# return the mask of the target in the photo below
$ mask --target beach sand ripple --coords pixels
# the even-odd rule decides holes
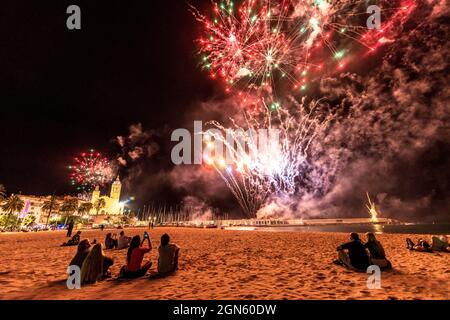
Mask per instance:
[[[352,272],[332,263],[336,255],[335,247],[349,238],[345,233],[319,233],[236,231],[215,229],[157,228],[149,232],[155,249],[159,244],[159,237],[166,232],[170,234],[173,242],[181,247],[179,269],[176,274],[165,278],[143,278],[130,281],[120,280],[105,281],[76,290],[68,290],[65,283],[67,266],[75,252],[76,247],[59,247],[66,240],[64,231],[53,232],[0,234],[0,299],[7,299],[450,299],[450,254],[411,252],[405,248],[405,240],[407,236],[417,240],[417,235],[384,234],[379,236],[394,267],[393,271],[382,273],[381,289],[367,289],[368,274]],[[113,275],[117,275],[121,266],[125,263],[126,250],[108,250],[106,254],[114,258]],[[107,232],[119,232],[116,230],[91,230],[82,232],[83,238],[102,240]],[[157,249],[146,256],[153,261],[152,272],[156,272]],[[144,229],[125,229],[127,235],[143,234]]]

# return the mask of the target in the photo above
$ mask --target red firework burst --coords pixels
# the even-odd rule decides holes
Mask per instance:
[[[91,150],[86,153],[84,152],[74,158],[74,164],[68,167],[71,171],[70,176],[71,185],[76,185],[78,190],[90,190],[96,186],[103,186],[112,181],[115,175],[115,171],[111,162],[104,156],[101,153]]]

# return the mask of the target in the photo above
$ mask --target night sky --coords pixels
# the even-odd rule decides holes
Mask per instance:
[[[193,43],[198,27],[188,10],[185,2],[176,0],[166,1],[20,1],[5,1],[0,12],[0,58],[1,80],[0,91],[2,148],[0,158],[0,180],[10,192],[41,194],[74,192],[68,183],[66,167],[77,153],[93,148],[107,154],[114,155],[111,140],[118,135],[127,134],[129,124],[140,123],[147,128],[159,128],[163,124],[176,128],[183,113],[195,101],[205,99],[212,94],[214,83],[205,79],[198,67]],[[71,4],[79,4],[82,11],[82,30],[70,32],[66,27],[66,7]]]
[[[99,0],[91,1],[69,1],[5,0],[0,5],[0,134],[2,141],[0,152],[0,184],[4,184],[9,193],[47,195],[55,192],[59,195],[77,194],[69,182],[67,167],[76,154],[94,148],[112,159],[125,158],[126,164],[118,169],[124,185],[124,196],[136,196],[135,208],[152,203],[179,205],[182,201],[239,213],[239,207],[218,176],[191,166],[172,167],[170,133],[177,128],[190,126],[194,120],[223,120],[226,115],[235,113],[235,103],[225,96],[222,87],[210,79],[200,68],[195,41],[201,34],[201,26],[189,12],[187,2],[178,0],[150,1]],[[450,15],[446,1],[417,0],[415,9],[395,36],[369,57],[348,55],[353,63],[341,73],[327,75],[311,84],[310,99],[321,98],[338,117],[335,125],[319,144],[324,156],[338,160],[337,171],[327,172],[326,187],[315,197],[290,199],[288,212],[295,216],[351,216],[364,214],[365,193],[369,191],[386,216],[434,221],[450,219],[450,134],[449,61]],[[66,29],[66,8],[72,4],[80,5],[82,13],[82,30],[73,31]],[[189,2],[204,12],[210,8],[210,2],[197,0]],[[135,160],[128,155],[138,147],[147,151]]]

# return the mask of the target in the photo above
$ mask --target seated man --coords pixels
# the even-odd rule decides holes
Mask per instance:
[[[123,249],[128,248],[130,243],[131,239],[130,237],[125,236],[124,231],[121,231],[119,236],[118,241],[117,249]]]
[[[62,246],[74,246],[79,244],[80,240],[81,231],[78,231],[70,240],[65,243],[62,244]]]
[[[351,241],[341,245],[337,247],[338,255],[338,260],[335,261],[335,263],[344,265],[350,268],[359,270],[366,271],[369,265],[369,258],[366,250],[363,243],[361,242],[357,233],[351,233],[350,236]],[[347,249],[348,253],[345,251]]]
[[[160,245],[158,249],[159,253],[158,264],[158,273],[163,274],[171,273],[178,269],[178,264],[179,250],[180,248],[175,244],[170,244],[170,238],[168,234],[163,234],[161,237],[161,241]]]

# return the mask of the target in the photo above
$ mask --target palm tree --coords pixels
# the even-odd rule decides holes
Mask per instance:
[[[23,225],[27,227],[28,227],[34,224],[36,220],[36,218],[33,214],[29,214],[23,219],[22,224]]]
[[[6,189],[3,184],[0,184],[0,201],[3,201],[6,197]]]
[[[81,204],[78,209],[78,213],[82,215],[90,212],[93,207],[93,204],[89,202],[86,202]]]
[[[104,199],[100,198],[96,200],[93,206],[96,211],[96,215],[98,215],[98,212],[103,208],[106,206],[106,201]]]
[[[7,220],[4,227],[5,229],[8,225],[10,219],[13,214],[13,213],[17,213],[21,211],[24,207],[24,201],[17,195],[12,194],[8,199],[7,199],[5,204],[2,205],[2,210],[8,212],[8,215]]]
[[[53,194],[50,199],[50,200],[44,202],[44,203],[41,209],[48,212],[48,215],[46,221],[46,227],[48,226],[48,222],[51,216],[53,210],[58,210],[59,206],[57,203],[57,200],[55,196]]]
[[[78,198],[68,196],[64,198],[62,205],[60,209],[66,216],[65,222],[64,225],[66,225],[68,219],[78,208]]]

